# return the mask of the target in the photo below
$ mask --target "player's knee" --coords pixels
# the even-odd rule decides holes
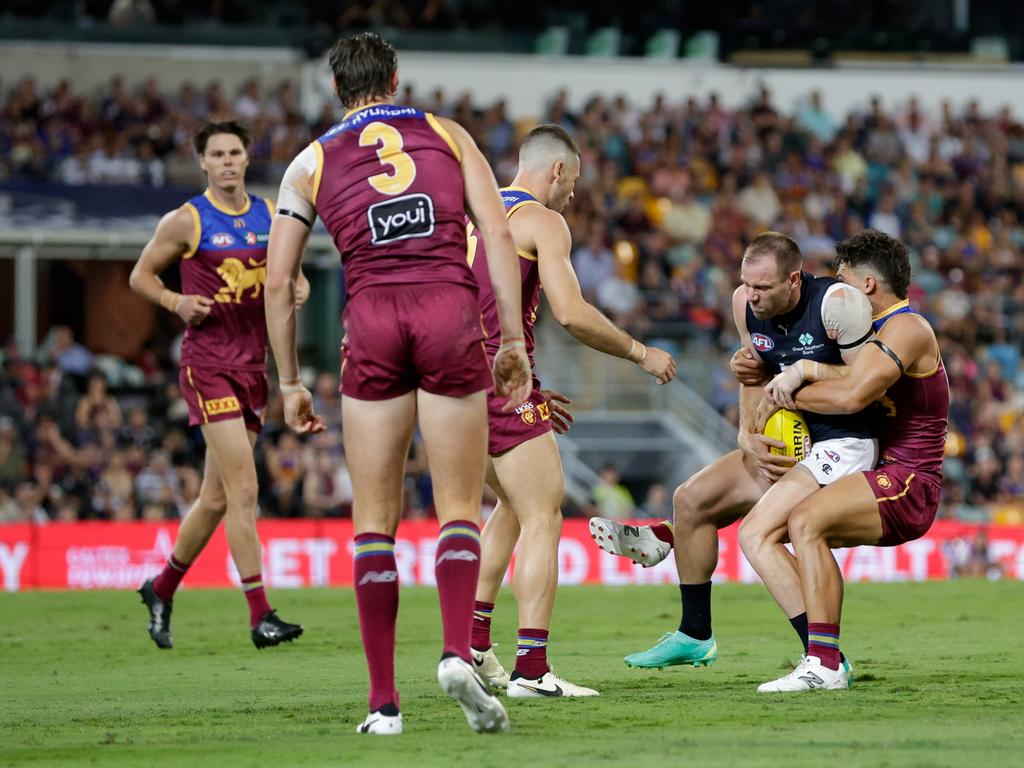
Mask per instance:
[[[694,488],[689,481],[677,487],[673,495],[673,520],[677,529],[691,529],[707,522],[707,514],[699,502]]]
[[[225,494],[228,505],[239,507],[247,510],[256,508],[258,494],[258,484],[254,473],[251,477],[247,475],[234,478],[232,482],[225,487]]]
[[[218,484],[217,487],[210,487],[204,484],[200,489],[199,500],[202,507],[205,511],[214,514],[223,514],[226,508],[227,502],[223,487]]]
[[[738,539],[741,549],[748,557],[757,550],[760,545],[764,540],[764,534],[760,527],[756,521],[752,521],[750,517],[746,517],[740,523],[738,531]]]
[[[814,516],[809,509],[802,507],[797,507],[790,516],[787,525],[790,540],[796,546],[815,538],[820,535],[820,531]]]

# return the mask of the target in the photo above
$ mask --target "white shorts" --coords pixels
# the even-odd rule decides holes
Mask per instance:
[[[878,459],[878,441],[874,439],[850,438],[827,439],[813,444],[807,458],[798,463],[811,473],[820,485],[827,485],[836,480],[856,473],[874,469]]]

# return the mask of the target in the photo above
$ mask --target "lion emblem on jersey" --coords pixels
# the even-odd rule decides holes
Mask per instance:
[[[215,297],[216,301],[224,303],[232,302],[237,304],[241,302],[242,293],[251,288],[250,298],[258,298],[266,281],[266,259],[256,261],[250,258],[248,267],[240,260],[234,257],[225,259],[217,269],[218,273],[224,281],[225,285],[221,287]]]

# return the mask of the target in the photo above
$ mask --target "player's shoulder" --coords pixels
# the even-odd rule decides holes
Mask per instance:
[[[879,338],[892,337],[894,334],[908,338],[933,339],[937,338],[935,332],[928,320],[916,311],[898,313],[886,319],[878,333]]]
[[[558,237],[572,239],[567,223],[561,213],[548,208],[532,199],[529,203],[516,208],[514,215],[509,217],[510,226],[514,232],[521,229],[527,229],[536,237]]]
[[[157,226],[157,232],[164,231],[170,233],[190,233],[201,228],[201,220],[199,207],[191,200],[164,214]]]

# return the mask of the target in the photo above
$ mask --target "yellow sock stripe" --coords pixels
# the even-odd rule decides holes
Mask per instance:
[[[467,526],[452,526],[444,528],[439,534],[439,541],[452,536],[466,536],[479,541],[480,535],[477,529]]]

